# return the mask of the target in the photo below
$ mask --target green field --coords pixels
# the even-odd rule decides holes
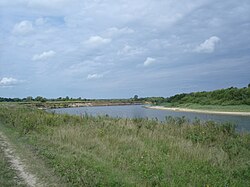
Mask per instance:
[[[29,151],[33,153],[35,158],[44,161],[47,171],[53,171],[60,180],[60,183],[69,186],[250,186],[250,135],[247,133],[240,134],[236,132],[234,126],[230,124],[217,124],[213,122],[201,122],[197,120],[191,124],[184,118],[176,118],[168,117],[165,124],[153,120],[139,119],[115,119],[107,117],[76,116],[53,114],[40,110],[13,105],[14,106],[2,105],[0,108],[0,130],[4,132],[11,140],[15,139],[24,146],[23,152]]]

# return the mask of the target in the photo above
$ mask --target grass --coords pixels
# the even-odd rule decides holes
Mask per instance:
[[[141,119],[116,119],[105,116],[101,117],[60,115],[39,110],[16,106],[2,106],[0,109],[0,119],[5,128],[18,133],[17,137],[25,144],[29,146],[34,153],[45,162],[48,169],[53,170],[59,176],[61,181],[69,186],[250,186],[250,135],[247,133],[240,134],[235,132],[235,127],[230,124],[217,124],[213,122],[201,122],[197,120],[190,124],[186,118],[176,118],[168,117],[164,123],[153,120]]]
[[[160,105],[167,107],[173,107],[186,108],[190,109],[205,110],[214,111],[231,112],[250,112],[250,105],[217,105],[204,105],[188,103],[184,104],[177,104],[167,103],[163,103]]]
[[[3,147],[0,147],[0,180],[0,186],[6,187],[21,186],[19,187],[25,186],[22,180],[17,177],[16,172],[16,171],[12,169],[11,164],[10,164],[8,159],[5,156]]]
[[[32,146],[26,142],[27,138],[26,136],[20,136],[20,132],[16,131],[15,129],[9,128],[0,123],[0,131],[5,134],[8,138],[8,142],[10,142],[14,151],[14,155],[18,156],[21,159],[22,163],[25,167],[25,171],[26,171],[36,176],[38,184],[42,186],[64,187],[65,185],[64,183],[60,181],[60,179],[55,173],[53,169],[48,168],[44,160],[37,156],[37,154],[33,146]],[[4,177],[6,181],[11,181],[11,178],[8,179],[3,176]],[[7,185],[0,185],[1,186],[9,186]],[[9,185],[12,186],[16,186],[14,185]]]

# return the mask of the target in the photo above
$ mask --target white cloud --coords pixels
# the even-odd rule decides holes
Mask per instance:
[[[206,40],[202,43],[194,50],[195,52],[206,53],[210,53],[214,52],[216,44],[220,41],[220,38],[216,36],[214,36],[210,37],[210,38]]]
[[[19,81],[18,80],[11,77],[2,77],[4,78],[0,79],[0,87],[5,87],[14,85],[18,83]]]
[[[145,60],[143,64],[144,66],[148,66],[156,62],[156,59],[149,57],[148,56],[146,60]]]
[[[94,79],[98,79],[103,77],[103,74],[88,74],[87,79],[89,80]]]
[[[91,36],[86,42],[85,40],[85,44],[89,45],[93,47],[97,47],[101,45],[106,44],[111,42],[111,39],[107,38],[103,38],[99,36]]]
[[[46,60],[51,57],[52,57],[57,53],[55,51],[51,50],[50,51],[46,51],[40,54],[37,54],[33,56],[32,60],[35,61],[42,60]]]
[[[129,45],[125,45],[119,52],[118,50],[118,55],[127,55],[131,56],[140,54],[144,52],[145,50],[143,48],[133,47]]]
[[[34,30],[33,27],[32,22],[25,20],[23,22],[22,20],[19,24],[18,22],[14,27],[13,32],[15,34],[20,34],[24,35],[30,33]]]
[[[93,88],[93,82],[96,81],[95,88],[95,93],[87,93],[92,97],[101,97],[104,93],[103,97],[123,96],[127,97],[136,91],[138,83],[147,82],[149,77],[153,78],[150,84],[156,87],[169,78],[169,72],[174,72],[177,77],[175,84],[183,86],[181,79],[185,79],[185,84],[195,84],[191,80],[197,80],[195,74],[200,72],[195,72],[187,78],[178,70],[196,66],[203,66],[207,63],[216,66],[221,58],[234,58],[235,50],[249,62],[250,56],[245,49],[250,45],[249,30],[250,18],[246,16],[249,12],[249,6],[243,6],[241,2],[231,0],[227,3],[219,1],[200,0],[186,1],[163,0],[157,1],[148,0],[128,1],[120,0],[116,1],[104,0],[0,0],[0,11],[2,15],[1,24],[2,28],[0,32],[1,37],[0,46],[0,73],[0,79],[6,77],[21,78],[28,81],[31,76],[37,84],[17,86],[16,90],[7,89],[0,92],[2,96],[14,96],[41,93],[41,86],[49,85],[55,82],[60,83],[56,89],[52,87],[44,92],[45,96],[51,97],[64,94],[67,90],[67,83],[71,83],[72,90],[76,87],[74,95],[83,93],[84,89]],[[250,66],[246,63],[237,69],[233,68],[225,70],[221,76],[228,78],[228,75],[234,73],[239,79],[231,79],[237,84],[247,78],[247,70]],[[13,35],[14,25],[28,19],[32,24],[33,32],[24,36],[19,34]],[[110,91],[106,92],[99,88],[105,85],[103,79],[109,80],[107,84],[112,84],[117,81],[124,82],[123,87],[118,84],[116,93]],[[219,37],[222,41],[208,46],[204,42],[213,36]],[[210,54],[219,53],[211,58],[202,59],[202,65],[197,58],[197,54]],[[147,72],[147,76],[142,75],[138,81],[131,81],[141,69]],[[56,55],[46,60],[46,52],[54,50]],[[154,95],[146,87],[139,90],[147,95]],[[168,90],[163,89],[157,94],[168,95]],[[201,89],[207,86],[211,86],[208,78],[207,85],[201,85]],[[102,74],[104,78],[96,79],[98,74]],[[222,56],[221,52],[231,54]],[[26,87],[30,89],[30,93],[25,91]],[[219,50],[223,41],[223,50]],[[79,83],[85,84],[79,89]],[[53,60],[53,64],[45,63]],[[107,75],[103,72],[111,70]],[[153,57],[155,61],[146,58]],[[126,87],[133,88],[124,91]],[[214,53],[203,53],[213,51]],[[206,81],[206,77],[202,77]]]

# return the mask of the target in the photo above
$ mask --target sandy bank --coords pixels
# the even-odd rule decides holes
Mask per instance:
[[[169,107],[157,106],[144,106],[147,108],[161,110],[167,110],[181,112],[191,112],[198,113],[213,114],[230,115],[249,116],[250,116],[250,112],[228,112],[218,111],[202,110],[196,109],[180,108]]]

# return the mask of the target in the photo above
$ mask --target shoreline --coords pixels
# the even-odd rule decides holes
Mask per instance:
[[[143,103],[70,103],[67,105],[57,105],[49,106],[51,105],[43,106],[35,106],[39,109],[45,110],[52,109],[68,108],[72,108],[87,107],[95,107],[112,106],[120,106],[137,105],[143,105]]]
[[[217,111],[197,109],[180,108],[174,107],[155,106],[145,106],[145,108],[160,110],[166,110],[178,112],[191,112],[195,113],[212,114],[229,115],[246,116],[250,116],[250,112],[231,112]]]

